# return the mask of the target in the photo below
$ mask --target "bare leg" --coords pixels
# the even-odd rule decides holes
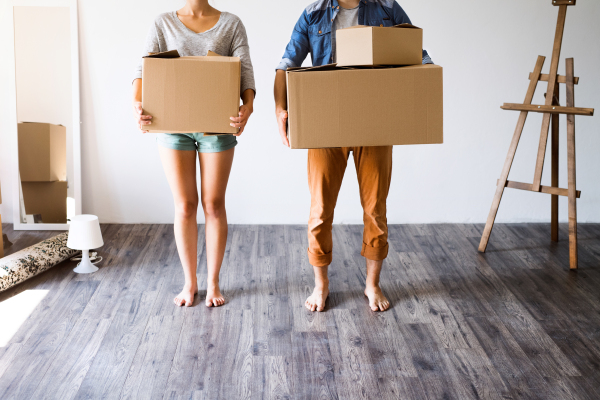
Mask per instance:
[[[315,287],[312,295],[308,297],[305,303],[306,308],[313,312],[316,311],[320,312],[324,311],[325,307],[325,303],[329,293],[328,266],[322,267],[313,267],[315,278]]]
[[[369,305],[372,311],[384,311],[388,309],[390,305],[389,302],[381,290],[379,284],[380,273],[382,268],[383,261],[378,261],[366,259],[367,269],[367,275],[365,293],[369,300]]]
[[[192,306],[195,294],[198,292],[196,272],[197,266],[197,222],[196,218],[198,205],[198,194],[196,184],[196,160],[195,151],[188,151],[174,150],[159,146],[159,152],[165,173],[173,195],[175,207],[175,214],[174,229],[176,242],[185,277],[184,287],[181,293],[175,297],[174,303],[179,306]]]
[[[217,153],[199,153],[201,177],[201,200],[205,215],[207,264],[208,269],[206,306],[210,307],[223,305],[225,300],[220,291],[219,284],[219,275],[226,247],[228,231],[225,203],[225,195],[234,155],[234,148],[226,151]]]

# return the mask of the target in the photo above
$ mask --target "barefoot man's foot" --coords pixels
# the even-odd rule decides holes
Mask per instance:
[[[386,311],[391,305],[381,290],[379,284],[379,280],[383,262],[382,260],[377,261],[368,259],[366,260],[367,268],[367,273],[366,286],[364,294],[369,300],[369,305],[372,311]]]
[[[316,311],[320,312],[324,311],[325,307],[325,303],[329,293],[329,289],[320,289],[316,287],[315,288],[311,296],[308,297],[305,303],[306,308],[313,312]]]
[[[328,266],[323,267],[313,267],[314,272],[315,276],[315,287],[312,295],[308,297],[305,303],[305,307],[312,312],[316,311],[320,312],[324,311],[325,307],[326,300],[328,296],[329,292],[328,285],[329,285],[328,274]]]
[[[205,303],[207,307],[217,307],[222,306],[225,302],[224,298],[220,291],[218,284],[207,284],[207,294],[206,298]]]
[[[197,285],[185,285],[181,293],[177,295],[174,299],[174,303],[178,306],[184,306],[191,307],[193,303],[195,295],[198,293]]]
[[[369,305],[372,311],[385,311],[389,308],[390,304],[386,297],[384,295],[379,287],[367,287],[364,292],[365,296],[369,299]]]

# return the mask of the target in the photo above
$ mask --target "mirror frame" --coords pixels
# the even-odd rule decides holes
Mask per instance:
[[[12,192],[12,201],[14,230],[46,231],[51,230],[61,231],[69,229],[69,224],[39,224],[23,223],[21,219],[21,204],[18,150],[18,128],[16,90],[16,67],[14,33],[14,6],[64,7],[69,7],[70,12],[71,54],[72,82],[72,109],[73,171],[74,181],[68,184],[73,185],[75,201],[75,215],[82,215],[81,160],[81,132],[80,109],[79,56],[78,23],[78,17],[77,0],[8,0],[6,6],[10,21],[8,41],[9,72],[8,77],[8,114],[13,117],[9,125],[10,144],[12,159],[10,160],[13,182],[11,186]]]

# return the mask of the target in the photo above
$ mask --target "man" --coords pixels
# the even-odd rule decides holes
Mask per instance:
[[[308,228],[308,257],[315,273],[315,288],[311,296],[306,300],[305,305],[311,311],[323,311],[329,291],[328,267],[332,260],[332,225],[335,205],[346,167],[349,154],[353,153],[359,182],[361,202],[364,212],[364,225],[363,242],[361,254],[366,258],[367,275],[365,293],[372,311],[385,311],[391,306],[379,287],[379,279],[383,261],[388,255],[386,204],[391,179],[392,163],[392,146],[367,147],[308,149],[308,177],[311,196],[311,207]],[[274,91],[279,131],[283,144],[289,147],[287,135],[287,104],[285,71],[291,67],[300,67],[310,51],[314,67],[336,62],[335,38],[337,30],[359,25],[378,26],[393,26],[411,21],[396,1],[392,0],[318,0],[306,8],[296,25],[282,60],[277,68]],[[432,63],[426,51],[423,51],[423,64]]]

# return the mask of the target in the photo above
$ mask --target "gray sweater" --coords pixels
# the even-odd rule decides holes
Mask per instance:
[[[196,33],[185,26],[179,19],[175,11],[159,15],[154,22],[148,34],[143,56],[154,53],[172,50],[177,50],[181,56],[206,56],[209,50],[223,56],[241,57],[241,93],[248,89],[256,90],[253,70],[245,27],[238,17],[227,12],[222,12],[219,20],[214,27],[204,33]],[[134,79],[142,79],[142,65],[141,61],[136,70]]]

